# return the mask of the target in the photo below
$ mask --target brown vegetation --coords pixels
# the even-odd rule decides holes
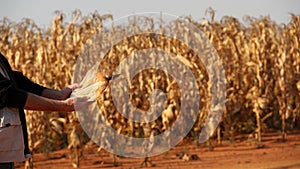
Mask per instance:
[[[287,133],[299,128],[300,115],[300,16],[292,14],[290,22],[285,25],[279,25],[268,17],[256,18],[247,17],[244,24],[235,18],[226,16],[219,21],[214,21],[214,18],[200,22],[188,17],[184,18],[203,31],[218,53],[222,61],[226,77],[226,107],[224,111],[222,121],[217,132],[219,140],[230,140],[233,144],[236,134],[249,134],[249,139],[253,140],[259,148],[263,146],[262,133],[270,131],[281,131],[282,139],[285,140]],[[8,59],[13,68],[21,71],[32,80],[40,84],[53,88],[60,89],[70,84],[76,61],[86,42],[94,35],[103,28],[103,22],[113,19],[111,15],[101,15],[94,13],[85,17],[81,16],[80,11],[74,11],[71,22],[66,23],[64,14],[58,12],[54,20],[51,28],[41,29],[31,19],[25,19],[21,22],[15,23],[6,18],[0,20],[0,50]],[[77,139],[78,144],[83,144],[87,142],[87,138],[79,128],[75,114],[52,113],[27,111],[26,114],[30,139],[30,146],[36,152],[48,152],[66,147]],[[121,59],[127,54],[135,50],[149,46],[158,47],[166,51],[183,56],[190,65],[198,84],[202,85],[199,92],[202,99],[197,122],[187,137],[192,140],[197,140],[207,114],[210,101],[210,89],[211,85],[205,69],[202,62],[187,54],[187,47],[180,43],[166,40],[162,37],[155,40],[151,39],[151,35],[143,35],[135,37],[119,46],[126,48],[119,51],[117,46],[101,65],[104,70],[118,65]],[[149,104],[142,95],[146,93],[150,94],[154,87],[168,92],[168,103],[178,106],[178,88],[171,77],[158,71],[148,70],[141,73],[133,79],[131,87],[132,102],[140,108],[147,109]],[[140,133],[136,132],[140,126],[132,124],[126,124],[126,119],[117,115],[117,112],[109,102],[104,109],[107,116],[110,114],[111,125],[117,129],[121,126],[123,135],[130,133],[135,137],[145,137]],[[155,126],[161,132],[168,127],[162,123]],[[173,124],[171,118],[166,117],[163,121],[169,125]],[[108,90],[102,99],[111,100]],[[119,27],[114,27],[110,33],[121,31]],[[144,21],[145,25],[153,23],[151,19]],[[129,22],[133,28],[140,25]],[[176,112],[172,116],[176,117]],[[143,133],[147,136],[151,135]]]

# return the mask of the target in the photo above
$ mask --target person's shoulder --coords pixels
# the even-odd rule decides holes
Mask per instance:
[[[0,55],[1,59],[5,59],[6,60],[5,56],[0,52]]]
[[[5,63],[8,62],[5,56],[0,52],[0,59],[1,63]]]
[[[8,69],[11,69],[10,65],[6,57],[0,52],[0,64],[4,64]]]

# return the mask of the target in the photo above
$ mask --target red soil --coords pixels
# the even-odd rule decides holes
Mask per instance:
[[[242,137],[238,137],[235,145],[231,145],[224,140],[221,145],[215,145],[213,151],[210,150],[202,145],[198,146],[191,144],[182,144],[177,146],[166,153],[150,158],[154,166],[149,168],[153,169],[162,168],[190,168],[213,169],[236,169],[240,168],[259,169],[293,169],[300,168],[300,132],[292,134],[288,134],[287,141],[282,142],[280,138],[280,133],[272,133],[264,134],[263,139],[264,148],[256,148],[255,144],[247,141],[240,141]],[[101,168],[115,168],[119,169],[124,168],[141,168],[140,164],[142,163],[143,159],[129,158],[117,158],[117,166],[113,166],[113,157],[110,153],[103,151],[97,152],[98,147],[95,145],[83,149],[83,157],[80,158],[80,168],[84,169]],[[41,169],[71,169],[73,168],[69,157],[70,151],[65,149],[59,151],[53,152],[47,156],[43,154],[34,154],[34,168]],[[178,154],[185,153],[199,157],[199,159],[184,161],[177,156]],[[24,169],[24,163],[16,163],[16,169]]]

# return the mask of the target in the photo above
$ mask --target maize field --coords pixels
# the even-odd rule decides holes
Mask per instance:
[[[300,130],[300,15],[290,14],[290,21],[286,24],[279,24],[267,17],[256,18],[250,17],[245,17],[243,22],[233,17],[225,16],[217,22],[214,17],[214,11],[210,10],[209,18],[197,21],[190,17],[181,17],[205,33],[206,37],[216,50],[222,62],[226,79],[226,93],[219,93],[220,97],[227,95],[221,122],[215,132],[205,144],[212,149],[227,140],[233,145],[238,141],[240,135],[248,136],[243,141],[250,141],[258,148],[264,147],[264,135],[270,132],[277,132],[283,142],[292,133]],[[0,19],[0,51],[7,58],[13,69],[20,71],[31,80],[46,87],[57,89],[62,89],[71,84],[77,58],[81,53],[89,39],[103,28],[104,24],[114,20],[111,14],[102,15],[96,12],[84,17],[78,9],[72,13],[71,21],[66,21],[66,15],[61,12],[56,12],[56,16],[52,21],[51,27],[42,28],[35,24],[33,20],[25,19],[17,23],[11,21],[7,18]],[[160,89],[168,94],[164,112],[161,117],[149,124],[136,123],[130,122],[118,112],[114,106],[109,90],[99,93],[97,99],[98,104],[107,123],[120,133],[133,137],[150,137],[158,134],[168,129],[174,122],[179,113],[189,113],[187,112],[179,112],[180,102],[180,92],[177,84],[172,77],[162,71],[153,69],[148,69],[135,76],[131,82],[129,91],[132,104],[141,109],[145,110],[149,109],[149,94],[155,89]],[[200,106],[196,122],[184,140],[193,143],[197,141],[212,102],[211,95],[212,80],[210,80],[204,65],[187,46],[179,42],[166,39],[162,36],[153,38],[151,34],[134,36],[122,41],[111,49],[100,64],[99,71],[111,73],[128,54],[146,48],[155,47],[182,56],[184,62],[191,70],[199,86]],[[73,166],[78,167],[84,145],[92,144],[82,129],[75,113],[26,111],[30,147],[33,152],[49,154],[53,151],[69,147]],[[117,32],[128,31],[134,29],[145,29],[156,30],[150,17],[142,21],[131,20],[127,28],[113,27],[111,32],[107,32],[107,40]],[[166,28],[170,31],[180,32],[178,26],[179,22],[174,21],[174,25]],[[145,127],[151,128],[146,132]]]

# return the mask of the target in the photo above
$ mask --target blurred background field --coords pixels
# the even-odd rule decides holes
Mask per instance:
[[[289,135],[293,135],[299,131],[300,121],[300,15],[290,14],[290,22],[286,24],[278,24],[267,17],[255,18],[246,16],[244,22],[233,17],[225,16],[220,20],[215,20],[213,9],[208,9],[209,17],[200,21],[194,20],[190,17],[184,17],[185,20],[195,25],[205,33],[208,39],[218,53],[222,61],[226,77],[226,107],[223,112],[222,120],[217,129],[209,141],[202,145],[196,144],[200,132],[208,112],[208,106],[210,102],[210,82],[202,64],[189,59],[188,61],[198,66],[191,67],[195,72],[198,83],[204,85],[198,90],[202,99],[197,122],[182,143],[183,145],[190,144],[211,150],[223,145],[237,145],[241,144],[261,148],[268,142],[268,138],[285,141],[289,139]],[[82,16],[80,10],[75,10],[72,14],[70,21],[65,21],[66,15],[58,11],[49,28],[41,28],[35,24],[33,20],[24,19],[20,22],[13,22],[6,18],[0,19],[0,52],[5,55],[14,69],[22,72],[29,78],[35,82],[48,87],[59,89],[71,84],[76,60],[85,45],[90,38],[103,28],[103,23],[113,21],[113,15],[101,15],[96,12],[86,16]],[[30,146],[34,153],[42,153],[50,155],[54,151],[67,148],[71,149],[70,154],[74,166],[78,165],[78,160],[86,158],[76,151],[92,144],[81,128],[79,123],[74,113],[48,112],[42,112],[26,111],[29,134]],[[125,122],[116,113],[116,109],[108,109],[113,116],[111,124],[114,128],[133,131],[139,129],[126,124],[116,125],[118,121]],[[144,78],[136,78],[132,85],[139,83],[151,86],[151,83],[156,83],[153,77],[164,76],[159,73],[155,74],[150,71],[142,76]],[[177,43],[169,44],[174,48],[182,55],[179,50],[182,46]],[[293,146],[299,144],[297,137],[293,136]],[[171,81],[166,80],[165,90],[172,85]],[[139,89],[147,94],[152,90],[148,88]],[[133,89],[133,100],[140,98]],[[151,18],[142,22],[149,24],[151,29]],[[114,32],[123,31],[118,27],[113,27]],[[136,26],[135,22],[130,22],[128,28]],[[136,104],[142,106],[144,101],[140,99]],[[118,65],[119,61],[114,62],[110,59],[109,63]],[[269,133],[276,133],[274,137],[267,137]],[[139,133],[134,137],[145,137]],[[163,125],[159,125],[161,132]],[[168,51],[168,47],[164,48]]]

